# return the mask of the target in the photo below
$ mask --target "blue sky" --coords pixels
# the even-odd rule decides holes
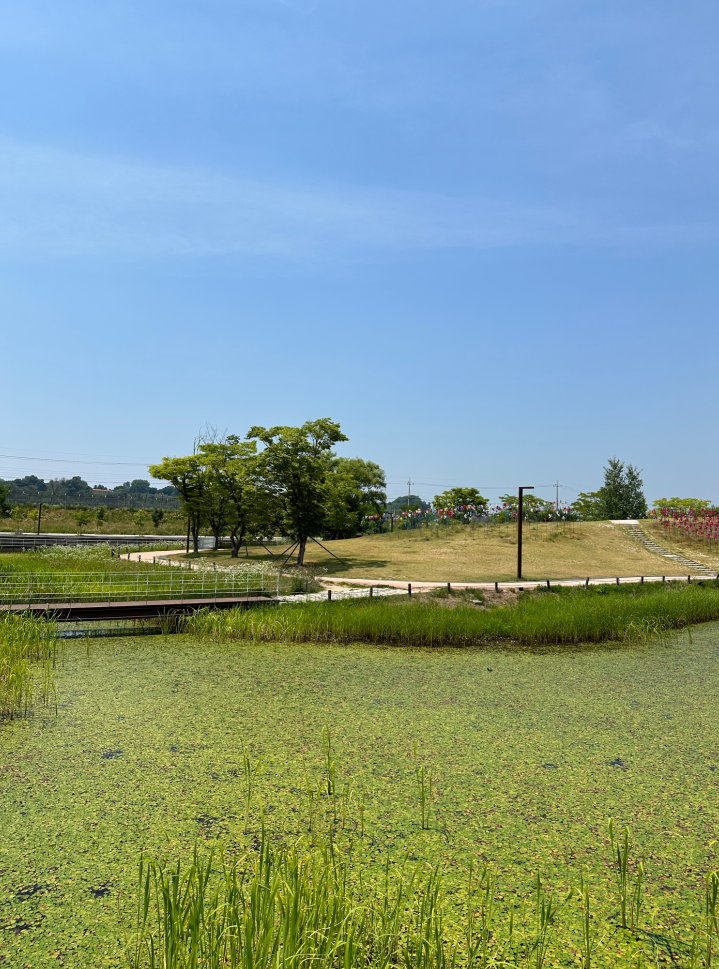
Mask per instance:
[[[643,468],[648,498],[678,494],[719,500],[716,389],[719,109],[716,102],[719,7],[714,3],[489,0],[437,3],[318,0],[158,0],[98,2],[0,1],[0,306],[2,313],[0,476],[80,474],[106,485],[143,475],[143,462],[190,450],[195,432],[206,422],[241,433],[254,424],[297,423],[323,415],[339,420],[351,440],[342,452],[374,459],[386,468],[391,498],[415,480],[414,492],[428,497],[447,485],[477,485],[490,498],[519,484],[563,483],[562,498],[598,487],[605,458],[615,454]]]

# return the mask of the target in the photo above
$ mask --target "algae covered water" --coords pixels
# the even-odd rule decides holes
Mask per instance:
[[[719,759],[715,733],[719,703],[719,624],[708,624],[667,644],[640,648],[558,652],[443,650],[262,644],[209,645],[180,636],[69,643],[57,674],[57,712],[39,708],[31,718],[0,726],[1,789],[0,904],[1,954],[10,966],[122,966],[127,933],[131,932],[138,859],[142,851],[173,857],[201,841],[222,842],[228,851],[254,851],[262,821],[269,836],[282,841],[332,834],[370,875],[389,860],[444,861],[448,891],[461,884],[470,855],[495,863],[501,889],[528,895],[537,869],[556,886],[567,886],[583,870],[602,897],[611,895],[606,818],[632,826],[636,850],[645,857],[649,903],[666,929],[674,919],[691,922],[699,908],[702,876],[717,863]],[[421,828],[416,782],[418,762],[434,775],[428,831]],[[245,756],[259,768],[245,835]],[[337,798],[330,809],[324,784],[329,757],[323,729],[329,728]]]

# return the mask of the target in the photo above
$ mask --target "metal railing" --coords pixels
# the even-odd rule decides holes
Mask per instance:
[[[43,533],[39,535],[31,533],[0,533],[0,550],[11,551],[25,551],[52,546],[107,545],[122,552],[135,551],[141,548],[147,550],[164,550],[176,548],[184,550],[186,543],[186,536],[168,536],[148,535],[142,536],[102,534]],[[209,550],[213,548],[214,542],[213,537],[201,536],[197,546],[202,550]]]
[[[22,573],[0,576],[0,606],[24,606],[50,604],[90,602],[151,601],[230,598],[235,597],[279,595],[289,586],[289,579],[281,574],[199,571],[172,569],[149,569],[139,572],[81,573]]]

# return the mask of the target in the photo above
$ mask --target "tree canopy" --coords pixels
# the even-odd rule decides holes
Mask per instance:
[[[167,458],[148,469],[153,478],[170,481],[179,493],[188,516],[195,551],[200,527],[209,526],[217,542],[224,535],[229,534],[234,558],[247,537],[280,533],[294,540],[298,547],[298,564],[303,564],[307,542],[315,536],[342,537],[356,534],[365,515],[380,512],[386,501],[384,472],[376,463],[359,458],[338,457],[333,451],[334,445],[348,440],[337,423],[328,418],[322,418],[299,426],[252,427],[244,440],[234,434],[220,436],[214,432],[195,441],[196,453],[187,457]]]
[[[456,487],[447,490],[439,494],[434,496],[434,506],[442,508],[471,505],[486,507],[489,501],[483,497],[476,488],[470,487]]]

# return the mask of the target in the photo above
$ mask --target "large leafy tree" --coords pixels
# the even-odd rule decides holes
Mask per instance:
[[[175,458],[164,457],[160,464],[150,465],[148,469],[151,476],[158,480],[168,480],[180,494],[185,511],[188,515],[193,544],[193,552],[198,552],[198,539],[201,526],[207,521],[209,505],[213,497],[210,477],[207,472],[205,458],[201,453],[190,456]]]
[[[476,488],[468,487],[456,487],[434,496],[434,503],[435,507],[445,508],[455,506],[470,505],[486,507],[489,501],[483,497]]]
[[[382,469],[376,463],[358,458],[335,457],[330,459],[327,476],[326,519],[323,531],[325,537],[336,538],[354,536],[360,527],[362,518],[371,514],[381,514],[386,504],[385,475]]]
[[[273,497],[264,486],[261,478],[256,441],[241,441],[236,435],[229,435],[224,441],[200,445],[199,449],[206,462],[206,468],[211,484],[211,490],[215,502],[221,504],[223,519],[229,533],[231,544],[231,556],[235,559],[248,534],[273,531],[276,506]]]
[[[332,448],[337,442],[349,440],[340,430],[340,425],[326,418],[304,423],[301,427],[279,426],[268,428],[253,426],[246,438],[260,440],[265,446],[259,456],[258,465],[263,482],[280,507],[283,528],[298,544],[298,564],[303,565],[308,538],[323,532],[326,523],[330,489],[328,483],[331,467]]]
[[[600,492],[580,492],[577,498],[573,503],[573,511],[584,521],[602,520],[603,516],[602,499]]]

